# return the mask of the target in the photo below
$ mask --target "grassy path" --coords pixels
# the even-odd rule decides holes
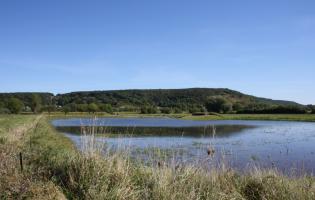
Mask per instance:
[[[65,199],[65,197],[57,186],[51,181],[39,179],[37,174],[29,163],[30,157],[30,149],[25,148],[28,138],[44,117],[40,115],[20,116],[0,116],[0,193],[0,199]],[[20,153],[22,157],[23,172],[20,163]]]

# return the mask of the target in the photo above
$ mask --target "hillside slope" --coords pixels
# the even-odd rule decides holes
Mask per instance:
[[[233,90],[220,88],[216,89],[208,88],[190,88],[188,89],[159,89],[137,90],[123,90],[101,91],[97,91],[75,92],[64,94],[60,94],[55,97],[59,105],[65,105],[71,103],[83,104],[88,103],[96,102],[101,103],[106,103],[114,105],[123,105],[127,104],[137,106],[141,106],[147,104],[164,107],[176,106],[180,104],[196,104],[198,105],[205,104],[209,97],[221,96],[228,99],[234,103],[238,102],[244,105],[251,104],[261,104],[284,105],[293,105],[295,106],[300,104],[289,101],[274,100],[265,98],[261,98],[248,95]]]
[[[297,103],[289,101],[275,100],[257,97],[241,93],[241,92],[223,88],[189,88],[187,89],[143,89],[121,90],[97,91],[90,91],[74,92],[63,94],[54,95],[50,93],[36,93],[41,99],[42,105],[56,106],[54,109],[60,109],[65,108],[69,111],[89,112],[102,111],[108,112],[108,110],[121,111],[139,111],[144,107],[154,108],[144,112],[155,113],[161,111],[165,108],[170,110],[165,112],[192,112],[204,112],[206,103],[212,98],[220,98],[227,102],[229,107],[228,112],[249,113],[303,113],[306,107]],[[0,108],[6,106],[12,97],[17,98],[23,102],[25,106],[31,105],[33,93],[0,93]],[[96,104],[98,108],[89,108],[88,105],[93,103]]]

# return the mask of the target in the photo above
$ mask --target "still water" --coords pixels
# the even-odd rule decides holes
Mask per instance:
[[[250,169],[254,166],[262,168],[275,168],[285,173],[295,174],[306,173],[312,174],[315,170],[315,123],[308,122],[262,121],[230,120],[208,121],[198,121],[174,119],[162,118],[109,118],[87,119],[71,118],[73,119],[62,119],[54,120],[52,123],[57,129],[65,133],[77,146],[80,150],[82,136],[77,133],[82,132],[82,127],[89,127],[94,126],[99,134],[96,139],[99,143],[104,143],[112,149],[128,149],[132,156],[137,156],[141,158],[148,159],[148,154],[157,159],[163,155],[163,158],[167,157],[174,162],[181,164],[190,164],[210,166],[225,163],[226,166],[242,171]],[[208,154],[210,149],[211,155]]]

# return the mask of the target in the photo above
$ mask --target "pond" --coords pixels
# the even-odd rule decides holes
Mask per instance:
[[[80,150],[82,147],[82,137],[79,133],[83,131],[88,132],[93,129],[98,133],[96,139],[99,143],[104,143],[108,147],[114,150],[123,149],[128,149],[131,155],[138,158],[146,159],[150,156],[156,159],[165,159],[178,164],[190,164],[211,167],[224,164],[229,167],[242,171],[252,168],[253,166],[263,168],[275,168],[285,173],[294,174],[306,173],[311,174],[315,171],[315,123],[307,122],[267,121],[229,120],[205,121],[198,121],[162,118],[107,118],[87,119],[72,118],[70,119],[58,119],[51,122],[60,131],[66,134],[77,146]]]

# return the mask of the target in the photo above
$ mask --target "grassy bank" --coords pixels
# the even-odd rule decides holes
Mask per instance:
[[[135,117],[139,118],[154,117],[164,117],[181,119],[188,120],[265,120],[286,121],[298,121],[311,122],[315,122],[315,114],[212,114],[208,115],[194,116],[190,114],[185,113],[181,114],[142,114],[129,112],[115,113],[116,114],[100,113],[93,114],[73,112],[66,115],[63,113],[53,113],[49,115],[52,118],[63,118],[80,117],[80,118],[96,116],[101,117],[115,117],[126,118]]]
[[[315,114],[222,114],[220,115],[213,115],[197,116],[187,115],[182,117],[182,119],[199,120],[265,120],[286,121],[298,121],[311,122],[315,122]]]
[[[4,142],[0,143],[1,166],[0,171],[0,199],[94,199],[199,199],[293,199],[315,199],[315,178],[306,176],[300,177],[286,177],[274,171],[253,170],[247,174],[240,174],[230,169],[222,167],[207,172],[202,169],[194,167],[179,167],[163,165],[157,165],[153,162],[150,166],[135,162],[123,153],[108,154],[102,157],[98,153],[97,149],[90,148],[89,153],[83,154],[77,152],[71,142],[64,136],[53,129],[45,116],[0,116],[0,134]],[[24,167],[23,172],[20,166],[18,156],[22,151]]]
[[[43,133],[48,132],[48,129],[44,130],[44,119],[40,116],[30,115],[26,116],[20,115],[6,115],[4,116],[0,116],[0,139],[1,137],[0,147],[0,199],[65,199],[63,192],[55,183],[46,176],[42,176],[42,171],[36,169],[42,169],[34,160],[43,160],[43,149],[47,152],[58,147],[58,140],[56,135],[54,140],[48,141],[51,139],[49,134],[45,135],[45,141],[36,136],[39,132]],[[30,143],[30,138],[34,138],[33,143]],[[62,147],[64,150],[65,146]]]

